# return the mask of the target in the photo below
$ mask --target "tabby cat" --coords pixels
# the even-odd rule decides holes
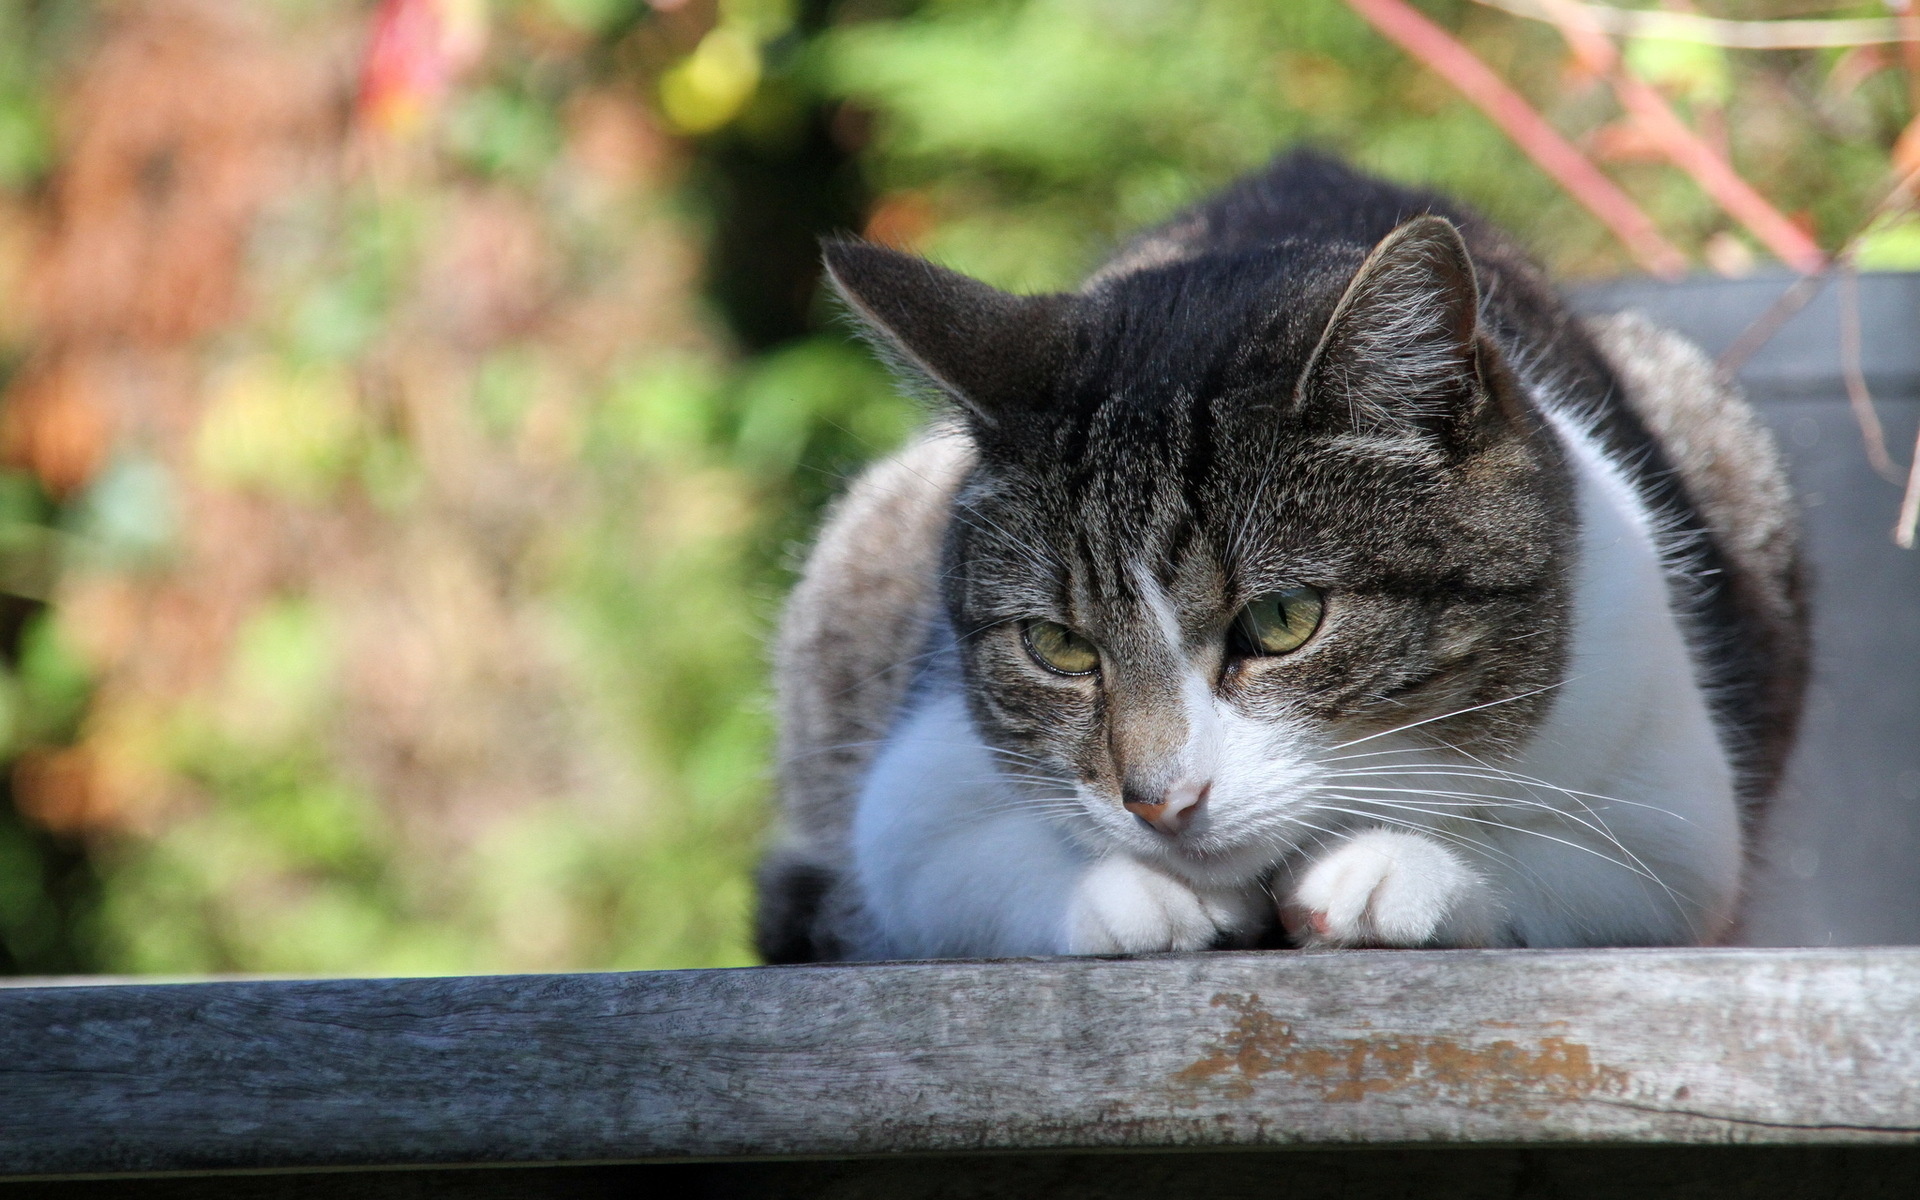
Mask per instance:
[[[1736,918],[1746,845],[1792,740],[1804,677],[1806,639],[1792,504],[1776,450],[1748,408],[1694,347],[1632,315],[1580,322],[1511,243],[1456,205],[1300,152],[1141,237],[1071,294],[1012,295],[890,248],[839,240],[824,251],[830,281],[881,353],[941,414],[918,441],[860,477],[830,515],[789,605],[777,649],[783,823],[761,874],[760,949],[769,961],[1143,952],[1241,946],[1548,946],[1700,943],[1724,938]]]

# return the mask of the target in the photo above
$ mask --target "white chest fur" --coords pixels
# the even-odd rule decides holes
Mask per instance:
[[[1714,725],[1697,666],[1675,615],[1652,521],[1627,482],[1586,435],[1564,420],[1557,423],[1576,466],[1582,524],[1571,651],[1565,681],[1551,714],[1525,751],[1519,770],[1585,796],[1592,815],[1621,846],[1605,848],[1619,858],[1628,851],[1658,881],[1620,872],[1590,855],[1578,855],[1516,884],[1515,913],[1533,914],[1523,922],[1529,945],[1630,941],[1687,942],[1716,937],[1731,917],[1739,883],[1741,848],[1733,769]]]

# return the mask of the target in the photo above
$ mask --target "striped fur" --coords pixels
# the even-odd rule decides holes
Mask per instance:
[[[778,665],[783,727],[783,827],[761,875],[760,947],[771,961],[914,955],[1111,952],[1242,944],[1588,944],[1709,940],[1729,925],[1737,898],[1742,822],[1773,788],[1792,731],[1805,662],[1796,555],[1777,458],[1737,400],[1703,374],[1649,375],[1639,358],[1674,359],[1670,336],[1613,324],[1597,340],[1567,316],[1535,268],[1483,224],[1434,197],[1369,180],[1323,158],[1297,154],[1143,238],[1072,294],[1014,297],[908,256],[853,242],[828,247],[828,270],[882,353],[956,419],[859,483],[830,521],[788,613]],[[1229,627],[1258,596],[1302,585],[1325,593],[1322,627],[1299,650],[1273,658],[1236,653]],[[1099,646],[1098,672],[1064,677],[1037,664],[1021,637],[1033,619],[1065,624]],[[1199,801],[1185,828],[1150,828],[1123,799]],[[1751,497],[1769,500],[1758,538],[1728,526]]]

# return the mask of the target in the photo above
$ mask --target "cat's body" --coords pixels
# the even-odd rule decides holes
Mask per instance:
[[[761,949],[771,960],[1127,952],[1260,943],[1284,921],[1295,944],[1530,945],[1685,943],[1720,937],[1733,921],[1751,815],[1775,785],[1796,717],[1806,657],[1791,507],[1772,443],[1691,346],[1631,318],[1576,324],[1521,255],[1437,198],[1369,180],[1321,157],[1293,156],[1143,238],[1070,296],[1012,297],[889,251],[848,243],[828,250],[834,281],[887,353],[953,403],[954,417],[860,479],[831,515],[788,610],[778,655],[784,810],[780,841],[762,871]]]

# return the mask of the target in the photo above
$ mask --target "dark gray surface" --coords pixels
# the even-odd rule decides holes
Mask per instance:
[[[885,1154],[1425,1145],[1739,1144],[1920,1144],[1920,950],[1721,950],[1196,953],[1137,960],[1068,959],[420,980],[295,981],[0,989],[0,1176]]]
[[[1761,848],[1745,939],[1756,945],[1920,944],[1920,555],[1891,544],[1901,489],[1870,471],[1840,375],[1839,295],[1832,283],[1748,362],[1740,378],[1778,436],[1802,501],[1814,616],[1814,676],[1802,739]],[[1897,463],[1909,462],[1920,417],[1920,274],[1870,274],[1861,278],[1862,361]],[[1584,290],[1578,299],[1591,312],[1636,308],[1719,354],[1792,283],[1786,277],[1737,281],[1695,280],[1672,286],[1640,281]]]
[[[1729,348],[1798,278],[1781,273],[1736,280],[1700,276],[1676,283],[1635,279],[1573,289],[1575,307],[1597,314],[1635,307],[1685,334],[1717,356]],[[1739,374],[1756,398],[1781,399],[1798,396],[1845,401],[1840,381],[1840,291],[1831,279],[1775,335],[1750,356]],[[1920,385],[1920,340],[1914,335],[1920,318],[1920,272],[1884,272],[1859,275],[1862,369],[1872,384],[1912,394]]]
[[[1340,1200],[1695,1200],[1728,1197],[1779,1200],[1905,1200],[1920,1193],[1920,1148],[1695,1148],[1358,1150],[1160,1154],[915,1156],[859,1161],[645,1165],[489,1170],[380,1172],[0,1184],[6,1200],[81,1200],[106,1195],[132,1200],[492,1200],[615,1200],[654,1196],[744,1200],[1061,1200]]]

